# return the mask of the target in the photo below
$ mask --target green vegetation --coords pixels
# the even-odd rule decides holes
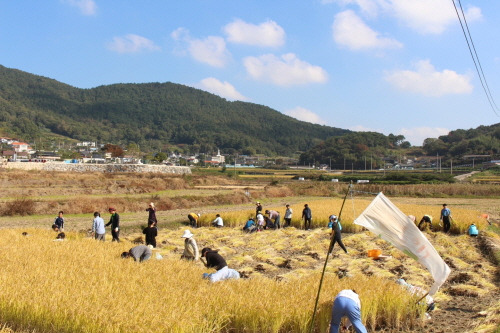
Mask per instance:
[[[228,101],[212,94],[193,88],[173,83],[117,84],[89,89],[79,89],[47,78],[0,66],[0,129],[4,134],[35,142],[42,137],[46,139],[55,134],[74,139],[126,146],[132,144],[144,151],[157,151],[172,145],[184,145],[184,152],[213,152],[219,147],[227,153],[279,155],[291,155],[298,151],[304,151],[329,137],[341,135],[350,131],[299,121],[265,106],[249,103]]]

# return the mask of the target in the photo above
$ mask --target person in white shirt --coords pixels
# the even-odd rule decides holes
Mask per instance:
[[[292,208],[290,208],[289,204],[286,204],[286,209],[284,217],[285,223],[284,228],[289,227],[291,225],[291,221],[293,212]]]
[[[223,227],[223,220],[220,216],[220,214],[218,214],[217,213],[216,218],[213,222],[212,220],[212,225],[216,227]]]
[[[353,290],[346,289],[348,290],[343,290],[338,293],[334,301],[332,311],[332,317],[330,327],[330,333],[338,333],[341,320],[342,316],[347,316],[349,322],[347,328],[352,325],[357,333],[368,333],[361,321],[361,305],[358,294]]]

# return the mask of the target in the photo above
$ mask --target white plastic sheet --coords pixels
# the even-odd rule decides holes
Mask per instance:
[[[432,245],[425,236],[415,225],[411,219],[402,212],[386,197],[381,192],[377,196],[359,217],[355,219],[354,223],[363,226],[419,262],[428,269],[435,281],[429,291],[429,295],[434,295],[445,281],[450,273],[450,269]]]

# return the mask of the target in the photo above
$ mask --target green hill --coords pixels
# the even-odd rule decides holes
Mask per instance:
[[[212,94],[186,86],[172,83],[117,84],[87,89],[76,88],[55,80],[0,66],[0,127],[6,135],[12,135],[32,142],[41,137],[50,138],[52,134],[78,140],[118,144],[136,143],[143,149],[156,149],[171,145],[187,145],[194,150],[209,151],[218,148],[244,153],[256,153],[288,155],[309,149],[323,140],[351,132],[346,130],[299,121],[265,106],[242,102],[231,102]]]

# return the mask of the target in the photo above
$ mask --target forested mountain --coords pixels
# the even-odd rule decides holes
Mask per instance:
[[[326,140],[300,155],[300,164],[330,164],[335,168],[348,168],[363,169],[368,161],[370,167],[377,168],[384,166],[384,158],[399,160],[403,157],[417,157],[421,155],[440,156],[445,158],[443,166],[449,162],[446,158],[459,158],[465,155],[490,155],[485,159],[500,159],[500,123],[489,126],[480,126],[475,129],[451,131],[448,135],[426,139],[422,148],[418,147],[410,148],[408,142],[404,141],[404,137],[391,135],[387,136],[373,132],[352,132],[339,137],[333,137]]]
[[[169,145],[189,144],[193,150],[212,151],[217,147],[243,153],[256,153],[289,155],[297,151],[304,151],[326,139],[348,133],[346,130],[299,121],[265,106],[242,102],[231,102],[207,92],[174,83],[117,84],[87,89],[76,88],[51,79],[0,66],[0,127],[4,133],[17,136],[28,141],[52,133],[79,140],[118,144],[134,143],[156,149]]]
[[[424,140],[423,148],[427,154],[434,155],[438,154],[441,156],[482,155],[490,155],[494,156],[500,154],[500,123],[489,126],[480,126],[474,129],[467,129],[469,130],[460,129],[452,131],[447,135],[441,136],[437,139],[431,138]]]

